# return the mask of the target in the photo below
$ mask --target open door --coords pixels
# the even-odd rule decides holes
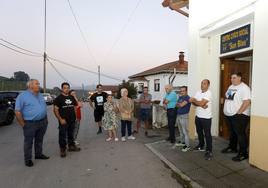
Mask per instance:
[[[248,85],[249,85],[250,81],[250,61],[244,61],[236,60],[233,58],[224,58],[222,59],[221,60],[221,71],[220,100],[220,109],[219,128],[219,135],[224,138],[228,139],[229,137],[229,129],[225,121],[224,117],[223,110],[225,95],[226,92],[231,83],[231,74],[237,72],[241,72],[242,74],[242,81]]]

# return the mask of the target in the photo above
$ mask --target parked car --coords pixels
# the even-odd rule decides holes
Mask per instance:
[[[5,99],[5,94],[4,94],[0,92],[0,124],[8,125],[12,124],[13,121],[15,116],[14,107],[11,102],[12,101],[9,101],[6,97]]]
[[[50,93],[42,93],[43,96],[46,103],[46,104],[50,105],[53,104],[53,100],[54,102],[53,98]]]
[[[13,106],[13,110],[15,108],[15,104],[17,96],[23,91],[0,91],[0,96],[4,97],[3,98],[3,99],[7,99],[11,104]]]

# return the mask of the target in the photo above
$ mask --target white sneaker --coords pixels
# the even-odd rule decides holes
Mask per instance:
[[[114,139],[116,142],[120,140],[117,138]]]
[[[136,138],[135,137],[131,135],[132,136],[128,136],[128,139],[131,140],[135,140]]]
[[[125,142],[126,140],[125,136],[124,138],[123,136],[121,139],[122,142]]]
[[[75,145],[79,145],[79,142],[78,141],[74,141]]]
[[[106,139],[107,142],[111,141],[113,139],[109,137],[109,138]]]

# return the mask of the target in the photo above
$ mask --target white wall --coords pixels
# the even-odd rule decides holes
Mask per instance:
[[[220,35],[230,30],[230,24],[228,25],[219,26],[215,32],[201,37],[202,31],[207,30],[216,26],[225,19],[228,21],[228,17],[232,13],[239,10],[243,7],[250,4],[256,0],[235,0],[237,1],[229,0],[222,1],[208,0],[199,1],[197,0],[191,0],[190,3],[189,32],[189,68],[188,66],[189,72],[188,71],[189,79],[188,83],[189,87],[189,94],[193,96],[195,92],[200,89],[200,83],[203,79],[207,78],[211,81],[211,85],[210,89],[213,95],[213,108],[212,133],[214,136],[218,136],[219,122],[219,105],[220,75]],[[251,17],[232,24],[233,29],[239,28],[241,26],[251,21]]]
[[[264,117],[268,117],[268,111],[267,107],[268,101],[268,84],[266,83],[268,72],[267,48],[268,40],[267,33],[268,35],[268,10],[267,12],[268,4],[268,0],[259,0],[256,4],[255,21],[254,28],[255,28],[253,58],[252,81],[252,106],[251,111],[252,115],[262,116]]]
[[[155,100],[161,100],[164,98],[165,94],[165,84],[166,86],[169,82],[169,78],[170,74],[157,74],[159,75],[154,75],[146,76],[146,79],[149,80],[149,91],[151,95],[152,93],[152,99]],[[174,87],[179,86],[186,85],[187,87],[188,83],[188,75],[186,74],[177,74],[174,80],[173,85]],[[154,80],[156,79],[160,79],[160,90],[159,92],[155,92],[154,89]]]

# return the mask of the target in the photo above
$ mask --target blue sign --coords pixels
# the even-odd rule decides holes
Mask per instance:
[[[234,30],[221,35],[221,48],[220,46],[221,54],[222,54],[238,50],[250,47],[250,24],[244,26]]]

